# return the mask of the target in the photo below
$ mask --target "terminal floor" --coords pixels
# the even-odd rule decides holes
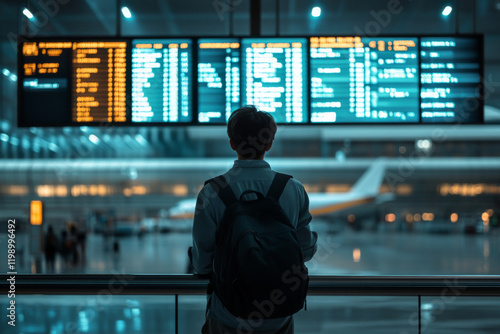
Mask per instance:
[[[355,232],[351,231],[335,234],[319,233],[318,252],[308,265],[311,274],[334,275],[500,275],[500,231],[494,230],[487,234],[470,235],[462,234],[442,234],[394,232]],[[187,233],[171,233],[167,234],[151,233],[141,237],[131,236],[117,238],[119,251],[113,251],[114,238],[105,238],[101,235],[90,234],[87,238],[85,256],[80,256],[79,263],[64,262],[59,254],[56,259],[55,273],[109,273],[113,270],[121,272],[134,273],[185,274],[188,264],[187,249],[191,244],[191,235]],[[17,246],[22,250],[17,259],[18,272],[32,272],[32,262],[27,253],[29,241],[25,236],[19,236]],[[0,247],[6,248],[6,234],[0,234]],[[0,271],[7,272],[7,261],[0,261]],[[41,272],[46,272],[46,266],[42,260]]]

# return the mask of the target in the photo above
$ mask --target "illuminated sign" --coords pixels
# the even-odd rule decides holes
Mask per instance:
[[[240,44],[238,39],[199,39],[198,44],[198,120],[201,123],[225,123],[232,112],[240,107]]]
[[[417,38],[385,38],[351,37],[312,37],[310,52],[311,76],[311,123],[386,123],[390,122],[407,123],[415,123],[419,121],[419,90]]]
[[[191,88],[192,84],[191,73],[191,40],[186,39],[172,40],[160,39],[156,40],[134,40],[132,52],[132,123],[186,123],[192,120]]]
[[[42,225],[43,221],[43,213],[42,202],[37,200],[35,200],[30,202],[30,221],[32,225]]]
[[[243,105],[252,104],[269,113],[281,124],[297,124],[466,123],[479,123],[483,121],[484,97],[482,36],[367,37],[359,36],[315,36],[311,37],[258,37],[195,38],[105,39],[69,38],[65,40],[45,38],[38,38],[19,43],[18,125],[22,127],[49,126],[73,126],[110,124],[138,126],[142,125],[226,123],[231,113]]]
[[[308,119],[307,107],[308,103],[307,90],[307,38],[249,38],[242,40],[242,91],[244,92],[243,105],[249,104],[256,105],[259,109],[269,112],[278,123],[306,123]]]

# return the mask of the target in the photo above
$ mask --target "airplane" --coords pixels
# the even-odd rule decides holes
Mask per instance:
[[[309,193],[309,211],[313,217],[324,216],[358,206],[373,203],[378,203],[387,201],[393,198],[393,194],[380,194],[379,189],[385,176],[386,164],[384,159],[381,158],[374,161],[371,165],[347,193]]]
[[[385,159],[379,158],[372,163],[372,164],[358,180],[348,193],[312,193],[308,194],[310,203],[309,210],[313,217],[327,216],[335,212],[339,212],[343,210],[371,203],[378,203],[388,201],[394,197],[392,193],[386,194],[380,194],[379,189],[385,176],[386,164]],[[196,199],[186,199],[179,202],[168,211],[168,220],[172,221],[177,220],[183,220],[187,224],[191,224],[195,211]]]

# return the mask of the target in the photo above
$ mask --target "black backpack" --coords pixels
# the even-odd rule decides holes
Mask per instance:
[[[216,235],[216,244],[211,282],[214,291],[225,307],[235,316],[246,319],[253,318],[277,318],[291,315],[303,308],[308,288],[309,276],[304,261],[300,243],[295,229],[279,204],[279,198],[291,176],[277,173],[265,198],[260,192],[249,190],[243,192],[238,200],[223,176],[219,176],[206,182],[212,186],[226,206],[222,221],[218,225]],[[249,195],[257,199],[247,200]]]

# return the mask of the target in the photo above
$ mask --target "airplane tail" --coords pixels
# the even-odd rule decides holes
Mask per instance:
[[[384,158],[377,158],[372,164],[358,180],[351,189],[351,193],[365,197],[372,197],[377,196],[380,187],[384,178],[385,174],[386,166],[386,162]]]

